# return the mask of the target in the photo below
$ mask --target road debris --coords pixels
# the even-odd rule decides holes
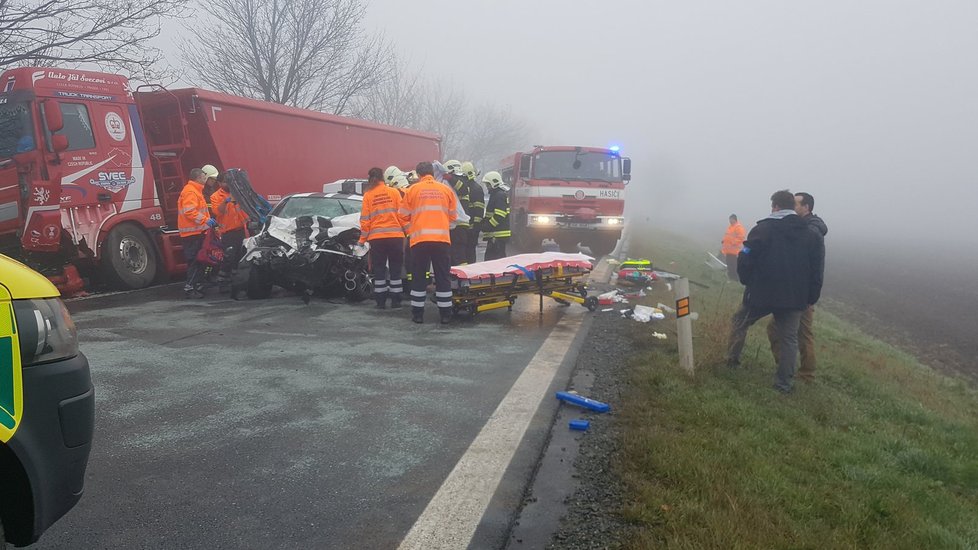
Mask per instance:
[[[556,399],[597,412],[602,413],[609,412],[611,408],[608,404],[569,392],[560,391],[562,392],[556,392]]]
[[[668,338],[666,334],[658,332],[653,332],[652,335],[653,337],[661,340],[665,340]]]
[[[569,421],[569,428],[572,430],[581,431],[585,431],[589,428],[589,424],[590,424],[588,420],[578,419]]]
[[[639,305],[635,305],[630,316],[633,320],[644,323],[654,320],[665,320],[665,315],[661,310],[649,306]]]

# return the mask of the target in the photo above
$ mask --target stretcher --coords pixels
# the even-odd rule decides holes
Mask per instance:
[[[520,295],[539,295],[541,312],[543,308],[543,298],[548,297],[563,305],[578,303],[594,312],[598,304],[597,297],[587,295],[586,280],[593,267],[594,259],[583,254],[567,254],[555,252],[547,252],[538,254],[523,254],[490,261],[456,266],[451,269],[452,300],[455,314],[464,317],[471,317],[481,312],[504,308],[510,309]]]

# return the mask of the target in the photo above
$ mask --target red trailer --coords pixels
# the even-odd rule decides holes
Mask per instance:
[[[114,281],[129,289],[147,286],[163,274],[178,275],[184,268],[176,224],[176,201],[191,168],[213,163],[220,170],[234,167],[248,170],[254,189],[273,202],[290,193],[321,191],[323,183],[364,174],[371,166],[408,165],[441,157],[438,136],[197,89],[167,90],[155,85],[132,92],[126,77],[96,72],[43,68],[17,68],[2,73],[0,85],[0,250],[20,257],[49,276],[64,289],[72,291],[73,269],[61,269],[67,264],[99,267]]]

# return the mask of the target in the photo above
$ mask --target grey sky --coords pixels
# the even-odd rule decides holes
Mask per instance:
[[[875,0],[846,1],[754,0],[736,2],[501,0],[457,1],[437,0],[372,0],[367,28],[381,30],[397,40],[399,51],[434,77],[464,89],[472,96],[507,104],[533,121],[540,141],[600,145],[616,142],[636,161],[630,207],[672,223],[713,221],[720,232],[730,211],[749,221],[766,215],[769,193],[782,187],[812,192],[834,238],[915,238],[926,242],[939,236],[975,244],[972,208],[978,199],[978,2]]]
[[[972,212],[978,198],[978,3],[972,0],[842,0],[640,1],[596,2],[581,0],[371,0],[365,32],[383,32],[396,42],[398,53],[432,78],[463,90],[475,101],[490,100],[508,106],[531,121],[536,143],[593,145],[619,144],[634,161],[634,179],[629,188],[629,210],[674,227],[721,234],[731,211],[749,223],[767,214],[770,194],[781,187],[813,193],[817,210],[830,224],[830,238],[891,244],[905,242],[959,246],[978,242],[978,225]]]

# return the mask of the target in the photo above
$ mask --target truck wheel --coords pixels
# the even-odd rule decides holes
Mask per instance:
[[[158,269],[158,261],[155,247],[144,231],[136,225],[131,223],[122,223],[115,227],[109,232],[103,248],[102,263],[104,271],[110,280],[117,286],[128,289],[137,289],[149,286],[155,279]]]
[[[615,248],[617,246],[618,238],[606,236],[602,236],[593,239],[587,243],[593,254],[597,258],[601,258],[601,257],[611,253]]]
[[[567,234],[558,234],[555,239],[562,253],[575,253],[579,252],[578,244],[581,240],[579,235],[575,234],[565,235]]]
[[[253,266],[250,270],[246,288],[246,295],[251,299],[265,299],[270,296],[273,288],[272,276],[268,268],[263,266]]]

